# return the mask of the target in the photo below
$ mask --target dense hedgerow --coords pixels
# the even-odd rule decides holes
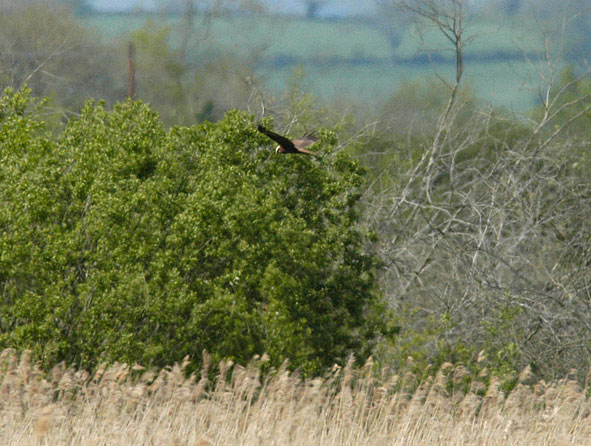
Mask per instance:
[[[26,92],[6,92],[0,103],[0,347],[31,348],[46,366],[62,361],[89,369],[105,359],[164,366],[189,355],[198,363],[203,350],[241,362],[266,351],[276,365],[285,359],[313,374],[353,352],[363,359],[384,322],[373,287],[374,257],[364,251],[364,237],[356,227],[358,192],[364,171],[344,153],[331,154],[335,136],[323,132],[318,148],[325,157],[274,156],[267,139],[257,132],[251,116],[234,110],[218,123],[166,129],[155,112],[144,103],[127,101],[107,111],[101,103],[87,102],[79,117],[68,122],[57,135],[49,133],[39,115],[31,112],[35,105]]]

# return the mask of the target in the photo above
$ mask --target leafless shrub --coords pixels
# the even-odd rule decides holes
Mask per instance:
[[[555,72],[543,91],[542,112],[530,126],[515,117],[506,117],[491,110],[469,108],[453,87],[449,103],[431,136],[421,139],[424,148],[410,147],[410,152],[422,154],[406,161],[410,168],[402,170],[393,164],[382,173],[397,181],[377,185],[366,194],[367,224],[381,235],[379,247],[384,264],[382,287],[392,307],[401,314],[402,342],[408,342],[403,333],[425,334],[423,348],[431,358],[437,357],[441,343],[448,346],[460,346],[474,356],[483,348],[490,354],[484,365],[519,368],[534,364],[537,373],[550,378],[561,376],[574,366],[589,367],[591,338],[591,280],[586,247],[591,238],[584,222],[591,216],[591,183],[576,167],[581,161],[578,154],[590,150],[586,140],[560,137],[565,127],[589,110],[589,95],[565,102],[564,96],[572,83],[557,89]],[[424,18],[434,21],[445,33],[461,22],[462,1],[426,1],[402,2],[404,7]],[[580,110],[564,123],[556,123],[555,118],[567,108],[575,106]],[[394,347],[395,356],[401,356],[406,346],[399,344]],[[576,76],[576,81],[589,78],[591,70]],[[451,15],[441,7],[445,4],[451,4]],[[458,52],[463,47],[452,39]]]

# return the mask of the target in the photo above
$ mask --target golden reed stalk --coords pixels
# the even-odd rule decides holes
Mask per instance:
[[[500,381],[484,372],[472,381],[463,367],[445,363],[435,375],[419,385],[410,373],[399,375],[377,374],[370,363],[358,371],[350,363],[344,368],[335,367],[325,378],[303,380],[283,368],[264,378],[255,366],[241,367],[222,362],[219,376],[211,382],[208,378],[208,360],[200,376],[185,377],[186,362],[156,373],[140,367],[117,363],[101,367],[92,375],[59,365],[46,374],[31,362],[29,351],[17,356],[12,349],[0,352],[0,444],[4,446],[48,445],[135,445],[245,446],[272,445],[291,446],[356,445],[446,446],[453,445],[591,445],[591,407],[585,391],[571,375],[556,383],[534,382],[530,370],[524,370],[516,387],[506,396],[500,387]]]

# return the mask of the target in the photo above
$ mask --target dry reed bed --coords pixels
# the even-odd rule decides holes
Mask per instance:
[[[185,445],[197,446],[218,445],[339,445],[576,445],[591,444],[590,401],[572,376],[554,384],[534,383],[529,369],[524,370],[515,389],[506,398],[500,388],[500,381],[483,373],[470,383],[463,367],[444,364],[434,377],[416,388],[413,375],[375,377],[371,365],[356,371],[350,366],[336,370],[324,379],[302,380],[283,369],[263,380],[255,367],[235,367],[228,380],[228,364],[223,364],[215,382],[208,382],[206,370],[200,376],[184,377],[182,364],[156,373],[121,364],[101,368],[93,375],[58,365],[47,375],[30,361],[30,354],[26,351],[19,357],[11,350],[4,350],[0,355],[0,444],[7,446],[40,445]]]

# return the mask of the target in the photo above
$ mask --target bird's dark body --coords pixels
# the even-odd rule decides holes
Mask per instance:
[[[275,141],[279,144],[276,149],[276,153],[289,154],[298,154],[319,155],[316,153],[305,149],[313,144],[318,140],[315,138],[309,137],[294,139],[293,141],[285,137],[267,129],[261,125],[258,125],[257,130]]]

